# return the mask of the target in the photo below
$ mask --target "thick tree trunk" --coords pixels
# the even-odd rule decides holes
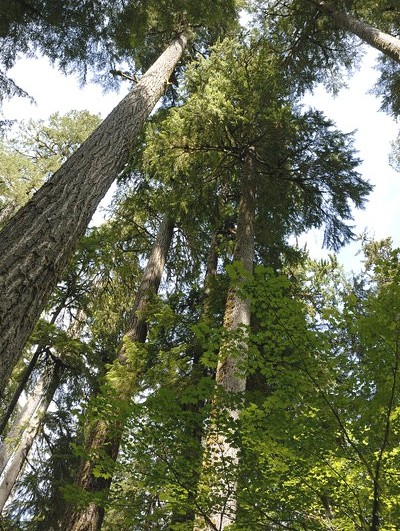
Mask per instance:
[[[180,58],[187,41],[186,36],[180,36],[165,51],[145,74],[140,81],[85,142],[24,207],[20,209],[0,233],[0,389],[4,388],[6,382],[29,336],[61,274],[68,263],[96,208],[112,183],[126,165],[138,134],[149,114],[163,93],[172,72]]]
[[[229,442],[224,434],[218,433],[218,426],[213,426],[210,435],[206,441],[206,460],[203,466],[212,468],[214,463],[222,463],[222,467],[218,466],[218,470],[224,470],[226,464],[230,470],[229,479],[225,477],[213,477],[212,486],[217,491],[216,496],[222,500],[219,508],[212,514],[206,517],[200,515],[196,518],[195,531],[205,530],[220,531],[234,522],[236,511],[236,481],[234,477],[235,471],[231,469],[238,465],[237,449]],[[243,165],[241,202],[240,200],[234,256],[234,261],[239,262],[245,271],[251,274],[253,270],[254,250],[254,225],[256,202],[256,166],[254,152],[254,148],[250,147],[247,152]],[[241,339],[232,341],[228,341],[221,347],[216,375],[217,384],[227,393],[241,393],[245,391],[246,385],[246,378],[243,372],[243,365],[246,359],[246,342]],[[250,301],[241,297],[237,286],[231,286],[228,292],[224,318],[224,327],[231,332],[250,325]],[[230,409],[227,413],[234,423],[238,418],[240,411],[236,409]],[[221,405],[216,401],[215,406],[216,411]]]
[[[160,283],[173,234],[174,223],[166,216],[165,216],[145,268],[132,311],[129,325],[114,365],[112,371],[117,367],[126,366],[124,373],[124,381],[121,382],[114,378],[111,388],[113,394],[121,404],[126,404],[135,386],[137,375],[136,367],[130,367],[129,352],[129,345],[145,342],[147,334],[146,313],[150,297],[157,293]],[[123,413],[116,421],[107,422],[102,419],[97,420],[90,430],[85,446],[88,455],[96,455],[98,449],[105,453],[112,461],[116,462],[121,441],[124,425]],[[60,528],[64,531],[95,531],[100,530],[104,516],[104,508],[94,502],[81,509],[67,511]],[[97,462],[87,460],[82,463],[76,484],[80,488],[93,494],[100,493],[106,497],[111,484],[112,478],[96,477],[92,474]]]
[[[348,13],[338,10],[327,2],[316,0],[314,2],[322,12],[326,14],[341,28],[357,36],[366,43],[377,49],[385,55],[397,62],[400,63],[400,39],[397,38],[361,21]]]
[[[58,366],[54,365],[47,369],[37,383],[25,406],[7,436],[0,453],[1,474],[0,489],[0,512],[1,512],[15,484],[36,436],[40,429],[46,412],[50,404],[59,381]]]

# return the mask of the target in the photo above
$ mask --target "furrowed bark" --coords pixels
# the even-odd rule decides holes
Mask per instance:
[[[126,165],[138,134],[148,116],[163,93],[171,74],[180,58],[188,39],[182,34],[164,52],[129,93],[85,142],[24,207],[19,210],[0,233],[0,389],[4,388],[12,370],[19,358],[22,350],[52,291],[69,261],[95,210],[112,183]]]
[[[174,224],[169,218],[165,216],[146,265],[131,314],[130,323],[117,357],[114,366],[125,366],[124,381],[120,383],[110,384],[113,392],[120,403],[125,405],[135,387],[137,376],[135,369],[130,367],[128,350],[127,345],[144,343],[147,335],[146,313],[149,303],[149,298],[158,292],[167,256],[172,239]],[[123,413],[116,422],[112,421],[108,423],[101,419],[97,420],[91,428],[85,445],[85,449],[88,455],[95,455],[100,448],[112,461],[116,462],[123,433],[124,426]],[[94,502],[82,508],[68,510],[60,527],[64,531],[96,531],[100,529],[104,518],[104,508]],[[76,483],[78,487],[93,494],[100,493],[107,496],[113,478],[96,477],[93,473],[96,465],[95,461],[85,460],[81,465]]]
[[[7,436],[7,438],[1,449],[0,457],[1,465],[0,500],[0,512],[1,512],[10,495],[12,490],[25,463],[25,461],[35,439],[42,425],[45,414],[50,404],[59,381],[59,373],[57,364],[47,369],[37,383],[34,390],[21,414]]]
[[[242,189],[238,217],[235,248],[233,257],[235,262],[239,262],[245,271],[251,274],[253,270],[254,250],[254,225],[256,202],[256,166],[254,152],[254,148],[250,146],[245,157],[242,170]],[[241,393],[245,391],[246,385],[246,378],[241,367],[245,361],[247,348],[244,340],[228,341],[221,347],[216,375],[216,382],[226,393]],[[234,522],[236,511],[236,480],[227,481],[225,477],[213,477],[212,485],[218,497],[224,500],[220,507],[212,514],[207,516],[197,515],[194,530],[221,531]],[[212,468],[215,462],[226,463],[229,469],[238,465],[238,454],[237,449],[231,445],[224,434],[218,433],[218,426],[214,425],[209,436],[206,441],[206,458],[203,466]],[[228,292],[224,318],[224,329],[233,331],[250,325],[250,301],[241,297],[236,286],[231,286]],[[229,409],[228,414],[234,423],[238,418],[240,411]],[[216,400],[215,407],[217,414],[220,406]]]
[[[327,14],[339,27],[357,36],[362,40],[398,63],[400,63],[400,39],[397,38],[361,21],[355,17],[345,12],[338,10],[327,2],[323,1],[316,1],[314,2],[323,13]]]

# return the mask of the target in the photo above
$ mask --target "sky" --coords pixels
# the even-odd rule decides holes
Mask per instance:
[[[333,120],[341,131],[347,132],[355,131],[355,146],[358,151],[358,156],[364,161],[358,171],[375,187],[364,211],[354,211],[355,234],[366,232],[377,239],[392,236],[395,246],[400,246],[400,216],[399,212],[400,184],[400,175],[389,166],[388,159],[391,148],[391,142],[395,140],[399,131],[399,125],[391,117],[379,111],[380,101],[370,93],[378,74],[374,68],[376,54],[369,50],[359,70],[348,81],[348,88],[342,90],[335,98],[320,86],[316,88],[313,95],[307,95],[304,100],[304,104],[323,111],[327,117]],[[99,85],[91,84],[81,87],[77,78],[73,75],[64,76],[50,65],[47,59],[29,59],[25,58],[18,61],[16,65],[10,72],[11,77],[37,101],[35,105],[22,98],[15,98],[4,105],[5,117],[11,119],[44,119],[54,112],[66,113],[71,110],[87,110],[105,117],[122,98],[129,89],[129,83],[123,84],[120,93],[104,93]],[[339,254],[339,259],[348,271],[360,269],[360,257],[356,255],[361,245],[356,242],[345,247]],[[313,231],[306,236],[299,239],[300,245],[306,242],[311,255],[316,258],[326,257],[329,251],[322,249],[322,234]],[[111,198],[109,193],[103,202],[103,206]],[[98,214],[95,220],[100,220],[102,214]]]

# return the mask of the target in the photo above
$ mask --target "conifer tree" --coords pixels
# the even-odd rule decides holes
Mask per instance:
[[[182,35],[174,41],[146,73],[141,80],[82,146],[74,154],[15,216],[0,233],[1,261],[0,267],[1,289],[3,294],[1,308],[0,386],[4,387],[36,322],[59,278],[100,201],[128,161],[129,155],[138,133],[151,110],[163,93],[173,70],[181,55],[188,39]]]

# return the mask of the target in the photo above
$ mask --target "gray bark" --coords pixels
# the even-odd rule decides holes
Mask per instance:
[[[114,364],[126,366],[125,377],[119,388],[118,382],[113,386],[113,390],[122,403],[126,403],[135,386],[137,375],[136,371],[130,368],[126,348],[126,341],[137,343],[144,343],[147,335],[146,314],[150,296],[157,294],[173,234],[174,223],[166,216],[165,216],[147,262],[131,313],[129,325],[125,337]],[[96,449],[102,448],[113,461],[117,461],[118,453],[123,433],[124,423],[120,418],[117,426],[112,421],[110,426],[103,419],[99,419],[90,430],[85,446],[86,452],[90,455],[96,453]],[[100,529],[104,518],[104,509],[94,503],[90,503],[87,507],[69,510],[62,519],[60,528],[64,531],[96,531]],[[92,472],[96,463],[89,461],[84,461],[81,466],[76,483],[80,488],[93,493],[108,493],[112,479],[95,477]]]
[[[224,501],[215,513],[208,516],[200,515],[196,518],[194,530],[221,531],[234,522],[236,510],[236,483],[234,467],[238,465],[238,456],[237,449],[230,444],[224,434],[218,433],[218,426],[214,425],[209,436],[206,441],[206,452],[208,456],[205,463],[205,467],[213,467],[213,463],[223,462],[227,464],[230,471],[230,477],[213,477],[213,487]],[[251,274],[253,270],[254,250],[254,226],[256,202],[256,166],[254,148],[250,147],[247,152],[243,165],[242,176],[242,189],[238,217],[234,255],[234,261],[240,262],[246,272]],[[238,340],[229,340],[221,347],[216,375],[217,384],[229,393],[240,393],[246,390],[246,377],[241,368],[246,360],[247,350],[246,342],[242,338]],[[250,325],[250,301],[242,298],[239,294],[237,287],[232,286],[228,292],[224,318],[224,327],[228,330],[233,331]],[[228,413],[233,422],[238,419],[240,411],[231,409]],[[217,410],[220,406],[217,401],[214,406]]]
[[[53,366],[45,372],[43,376],[39,379],[32,394],[29,398],[19,417],[10,431],[1,449],[0,458],[1,464],[0,497],[0,513],[6,503],[15,484],[36,436],[40,429],[46,412],[50,404],[59,380],[57,367]]]
[[[38,361],[40,356],[44,351],[43,347],[38,346],[35,351],[29,363],[24,372],[22,377],[17,386],[8,404],[0,421],[0,437],[2,436],[11,417],[26,386],[28,381],[34,370]],[[1,472],[1,459],[0,461],[0,474]]]
[[[32,374],[41,355],[46,351],[47,347],[39,344],[36,348],[29,363],[28,364],[8,404],[0,421],[0,437],[1,437],[14,410]],[[50,323],[54,324],[58,316],[63,308],[66,301],[65,297],[53,312]]]
[[[172,43],[145,74],[138,83],[85,142],[35,195],[25,206],[21,208],[0,233],[0,389],[3,389],[39,316],[62,273],[69,261],[95,210],[112,183],[126,165],[138,134],[149,114],[163,93],[169,78],[181,56],[187,41],[186,37],[182,35]]]
[[[325,1],[315,1],[315,3],[323,13],[327,14],[339,27],[357,36],[366,43],[370,45],[398,63],[400,63],[400,39],[397,38],[361,21],[355,17],[345,12],[338,10]]]
[[[43,399],[48,384],[46,374],[39,378],[34,388],[30,394],[24,406],[16,417],[11,427],[3,441],[3,443],[0,449],[0,476],[4,471],[14,451],[24,430],[28,427],[32,416],[39,406]]]

